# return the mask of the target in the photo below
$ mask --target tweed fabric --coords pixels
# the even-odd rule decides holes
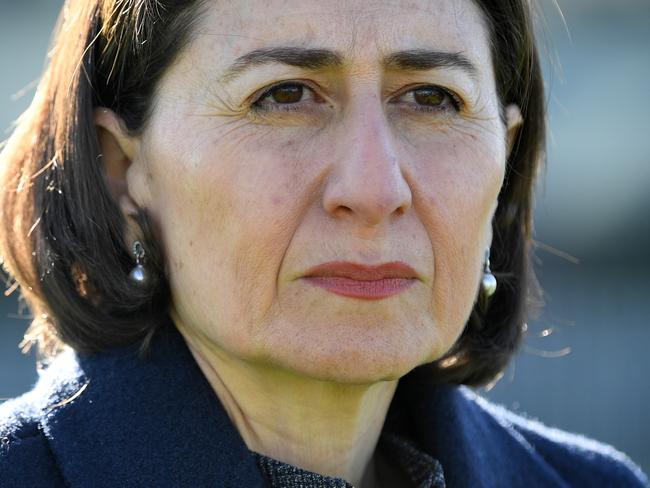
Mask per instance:
[[[383,432],[379,441],[378,448],[383,449],[391,458],[395,460],[400,469],[404,471],[411,482],[410,487],[415,488],[445,488],[444,474],[441,464],[431,456],[415,447],[410,441],[393,433]],[[321,475],[277,460],[256,452],[252,452],[262,473],[269,484],[270,488],[356,488],[344,479]]]
[[[354,488],[352,484],[341,478],[331,477],[308,471],[292,465],[279,461],[256,452],[253,452],[259,467],[268,483],[270,488]]]

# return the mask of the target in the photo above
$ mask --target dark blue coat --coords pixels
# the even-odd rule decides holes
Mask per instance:
[[[118,349],[90,357],[79,357],[71,353],[64,354],[44,373],[33,391],[0,405],[0,487],[54,487],[156,487],[262,488],[265,484],[254,459],[191,355],[179,333],[172,327],[168,327],[154,339],[151,356],[146,360],[140,359],[135,348]],[[621,453],[608,446],[529,421],[479,398],[467,388],[447,385],[433,385],[418,377],[418,369],[402,379],[385,424],[401,429],[442,464],[448,487],[620,487],[648,486],[647,477]]]

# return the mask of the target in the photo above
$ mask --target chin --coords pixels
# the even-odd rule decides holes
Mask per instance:
[[[277,340],[272,336],[266,339],[264,359],[273,365],[300,375],[319,380],[353,384],[397,380],[419,365],[434,361],[448,351],[454,341],[447,344],[442,342],[435,332],[435,328],[420,327],[416,329],[396,324],[381,326],[356,328],[349,324],[331,325],[325,330],[320,331],[315,327],[308,333],[303,330],[298,333],[285,335]]]

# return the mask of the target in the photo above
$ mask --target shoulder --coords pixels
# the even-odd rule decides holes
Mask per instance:
[[[63,479],[55,457],[49,445],[43,426],[51,408],[67,396],[72,382],[73,377],[65,375],[72,372],[66,367],[67,358],[60,358],[56,363],[55,368],[62,367],[55,381],[51,370],[42,376],[34,389],[18,397],[6,401],[0,405],[0,476],[0,487],[4,488],[29,486],[55,488],[64,486]]]
[[[92,487],[100,488],[204,486],[235,487],[262,487],[264,481],[255,461],[199,368],[180,334],[173,328],[157,331],[148,356],[141,355],[137,344],[90,354],[62,354],[42,373],[33,391],[2,406],[0,433],[11,436],[9,447],[0,453],[0,487]],[[24,473],[32,477],[26,480]]]
[[[4,488],[29,486],[34,487],[64,487],[63,483],[54,458],[48,446],[40,426],[39,416],[34,410],[30,402],[30,394],[6,402],[0,406],[0,474],[1,472],[0,486]]]
[[[545,425],[537,420],[528,418],[488,401],[466,388],[461,388],[462,394],[481,412],[490,418],[511,437],[515,437],[522,448],[529,449],[555,472],[570,486],[602,486],[649,487],[648,479],[639,467],[630,460],[625,454],[611,446],[589,438]]]

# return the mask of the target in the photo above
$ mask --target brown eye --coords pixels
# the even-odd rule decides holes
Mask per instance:
[[[423,87],[413,91],[414,98],[417,103],[422,105],[435,106],[439,106],[443,104],[448,96],[443,90],[433,87]]]
[[[291,81],[275,85],[268,89],[251,104],[251,108],[256,112],[261,113],[269,112],[288,113],[301,112],[305,114],[316,109],[316,105],[322,105],[326,101],[321,97],[311,88],[305,84],[300,82]]]
[[[418,112],[443,115],[451,115],[455,113],[459,113],[464,106],[462,100],[453,92],[444,88],[432,85],[417,87],[404,93],[397,98],[391,101],[391,103],[398,103],[411,110]]]
[[[268,93],[275,103],[290,104],[299,102],[302,98],[303,92],[303,86],[298,84],[283,84],[272,89]]]

